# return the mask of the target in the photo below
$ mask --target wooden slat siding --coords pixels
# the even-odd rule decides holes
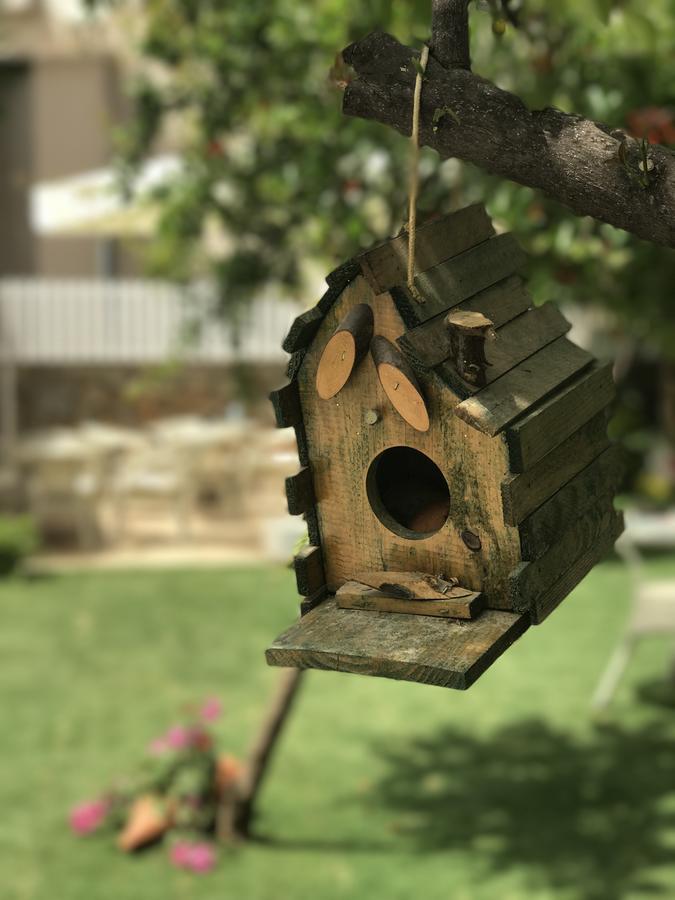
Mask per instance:
[[[407,328],[411,329],[452,308],[510,276],[516,273],[526,263],[526,256],[510,233],[497,236],[422,274],[415,279],[415,285],[425,302],[420,302],[412,297],[407,288],[403,286],[392,288],[390,293]]]
[[[360,265],[354,260],[349,260],[329,274],[326,278],[328,289],[314,307],[297,317],[292,324],[282,346],[286,352],[294,355],[299,352],[303,352],[312,341],[324,317],[349,283],[360,274]],[[301,355],[297,366],[303,359]]]
[[[410,327],[420,324],[453,307],[502,280],[518,272],[527,261],[524,252],[511,234],[501,234],[417,276],[414,284],[425,302],[420,302],[410,297],[405,288],[397,288],[391,291],[406,325]]]
[[[519,275],[510,277],[462,302],[452,309],[470,312],[481,312],[492,321],[495,328],[499,328],[525,311],[532,305],[532,300]],[[442,363],[450,354],[449,333],[444,321],[448,311],[445,311],[401,336],[398,341],[403,350],[423,366],[430,368]]]
[[[327,275],[325,279],[330,288],[338,288],[339,293],[356,277],[361,273],[361,268],[357,259],[349,259],[343,263]]]
[[[606,535],[615,535],[618,523],[622,521],[621,514],[610,505],[600,509],[592,509],[572,523],[569,527],[550,548],[548,552],[537,561],[522,563],[511,576],[509,588],[515,610],[521,612],[529,610],[541,596],[545,595],[573,564],[591,548],[606,543]]]
[[[505,437],[509,451],[511,472],[520,473],[530,468],[579,428],[599,411],[611,403],[615,395],[611,364],[595,366],[568,385],[562,392],[540,406],[527,416],[506,430]]]
[[[279,637],[266,652],[267,663],[274,666],[323,669],[384,677],[462,689],[468,688],[529,626],[529,616],[487,609],[473,622],[338,608],[334,598],[328,598]]]
[[[575,519],[592,507],[610,503],[623,477],[623,454],[620,447],[612,446],[585,468],[519,525],[522,559],[527,560],[536,560],[544,554]]]
[[[508,477],[502,483],[502,496],[505,522],[510,525],[517,525],[553,495],[607,449],[610,443],[607,433],[608,411],[603,410],[526,472]]]
[[[306,351],[305,349],[296,351],[290,355],[286,371],[286,377],[291,381],[295,380],[298,374],[304,358]]]
[[[532,309],[514,319],[497,331],[495,339],[486,341],[485,351],[489,366],[486,370],[485,376],[486,386],[494,382],[538,351],[567,333],[571,327],[558,308],[552,303],[548,303],[543,306]],[[468,383],[458,374],[453,363],[449,360],[438,367],[438,371],[443,381],[461,398],[469,397],[482,389]]]
[[[291,515],[299,515],[307,512],[315,505],[315,500],[311,472],[309,467],[304,467],[295,475],[286,478],[286,492],[288,504],[288,510]]]
[[[301,596],[309,597],[324,587],[325,579],[322,555],[319,547],[310,545],[302,548],[294,558],[294,567],[298,592]]]
[[[476,394],[455,406],[454,414],[482,432],[492,436],[496,435],[529,410],[535,404],[559,390],[572,378],[593,362],[592,355],[574,344],[566,338],[560,338],[534,354],[518,366]]]
[[[301,467],[309,466],[310,462],[309,455],[309,450],[305,426],[303,420],[294,427],[296,440],[297,452]]]
[[[316,309],[318,309],[323,316],[328,312],[337,298],[338,298],[345,286],[346,285],[336,282],[328,287],[326,291],[319,300],[316,305]]]
[[[588,548],[550,589],[538,598],[530,610],[530,614],[533,624],[539,625],[547,618],[585,577],[595,565],[602,561],[611,552],[615,542],[624,530],[623,515],[618,513],[615,522],[611,530],[605,534],[602,540]]]
[[[283,350],[288,353],[293,353],[298,350],[305,348],[309,345],[316,334],[323,318],[323,313],[319,307],[314,307],[295,319],[291,326],[287,335],[282,344]]]
[[[269,396],[274,410],[277,428],[293,427],[302,422],[302,415],[300,403],[299,391],[297,381],[292,381],[277,390],[271,392]]]
[[[490,238],[494,233],[494,228],[483,206],[477,204],[455,212],[443,218],[423,224],[417,230],[415,272],[419,273],[439,264]],[[406,283],[407,277],[408,233],[406,232],[367,251],[357,258],[363,273],[376,294],[384,293],[397,285]]]
[[[346,288],[307,354],[298,377],[308,441],[314,455],[311,460],[321,533],[320,539],[329,589],[353,577],[354,571],[403,568],[435,574],[457,575],[468,588],[483,590],[499,585],[498,595],[504,596],[506,576],[521,558],[519,536],[516,528],[503,528],[500,485],[508,468],[508,455],[501,441],[492,441],[452,416],[452,399],[435,376],[425,379],[426,397],[432,423],[428,433],[416,432],[404,423],[385,397],[374,366],[368,359],[362,366],[358,377],[349,381],[336,401],[320,401],[315,388],[316,369],[326,340],[337,322],[355,303],[373,303],[377,333],[395,341],[405,329],[386,293],[375,300],[365,278],[357,278]],[[436,461],[448,479],[451,494],[466,493],[461,472],[477,468],[482,474],[481,479],[472,479],[466,500],[441,530],[425,541],[403,541],[374,516],[362,482],[373,459],[391,444],[411,445]],[[466,530],[479,534],[483,543],[481,552],[469,552],[460,535]],[[364,425],[364,416],[370,406],[379,408],[382,418],[375,426]],[[452,477],[457,481],[454,492]]]
[[[548,558],[555,549],[562,536],[571,528],[576,528],[578,523],[584,522],[587,529],[594,528],[600,528],[601,521],[614,511],[614,494],[607,493],[576,513],[564,526],[562,530],[546,540],[541,542],[541,549],[537,551],[536,559],[523,560],[523,565],[537,564],[542,559]]]
[[[308,536],[310,545],[321,547],[322,543],[317,511],[315,506],[312,506],[304,515],[304,520],[307,526]]]

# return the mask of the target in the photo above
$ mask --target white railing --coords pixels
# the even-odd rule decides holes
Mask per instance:
[[[125,280],[12,278],[0,280],[0,340],[4,357],[19,365],[152,364],[174,359],[200,363],[277,362],[286,359],[281,343],[299,309],[297,305],[269,294],[251,302],[242,313],[237,327],[220,322],[212,315],[213,297],[206,288],[185,292],[171,284],[149,280]]]

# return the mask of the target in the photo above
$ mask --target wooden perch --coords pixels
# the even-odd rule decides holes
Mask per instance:
[[[465,32],[465,3],[448,1],[434,3],[434,32],[421,100],[420,143],[435,149],[442,158],[457,157],[490,172],[542,191],[580,216],[589,215],[655,243],[675,247],[675,156],[668,149],[653,144],[648,150],[653,167],[648,174],[648,185],[644,187],[639,143],[620,130],[554,109],[530,110],[517,96],[468,71],[452,52],[453,35]],[[399,43],[394,37],[378,31],[344,49],[343,56],[356,74],[344,93],[343,110],[348,115],[375,120],[409,136],[411,132],[412,101],[418,51]],[[454,17],[443,33],[438,30],[444,15]],[[438,117],[437,111],[449,108],[455,114]]]
[[[485,342],[490,336],[494,337],[493,322],[481,313],[477,311],[467,311],[457,310],[447,315],[444,321],[449,331],[452,361],[459,375],[471,384],[477,387],[483,387],[486,383],[486,369],[489,364],[485,354]]]
[[[357,304],[346,315],[328,342],[324,350],[317,370],[316,381],[317,392],[322,399],[331,399],[344,387],[354,369],[367,353],[373,332],[374,320],[372,308],[366,304]]]
[[[429,417],[425,401],[414,373],[397,347],[381,335],[375,335],[370,344],[371,355],[375,364],[381,385],[388,398],[401,417],[416,430],[424,432],[430,428]]]

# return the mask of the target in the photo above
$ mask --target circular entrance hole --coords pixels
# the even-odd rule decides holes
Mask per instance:
[[[375,514],[386,527],[397,535],[411,539],[426,538],[440,530],[447,520],[450,508],[450,494],[447,482],[438,466],[426,455],[413,448],[399,446],[385,450],[373,460],[367,473],[366,484],[368,499]]]

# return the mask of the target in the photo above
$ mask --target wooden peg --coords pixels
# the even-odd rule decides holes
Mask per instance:
[[[448,314],[444,321],[449,331],[451,351],[451,358],[459,375],[470,384],[477,387],[483,387],[486,383],[486,369],[490,364],[485,355],[485,344],[486,340],[495,336],[493,322],[480,312],[464,311],[453,311]]]
[[[354,369],[366,354],[372,337],[374,324],[373,310],[366,304],[358,304],[349,311],[327,343],[320,360],[316,377],[316,389],[321,399],[329,399],[335,396],[345,385]]]
[[[376,335],[371,342],[371,353],[382,387],[393,406],[406,423],[420,432],[426,432],[430,426],[428,411],[421,389],[411,368],[399,350],[392,342],[380,335]]]

